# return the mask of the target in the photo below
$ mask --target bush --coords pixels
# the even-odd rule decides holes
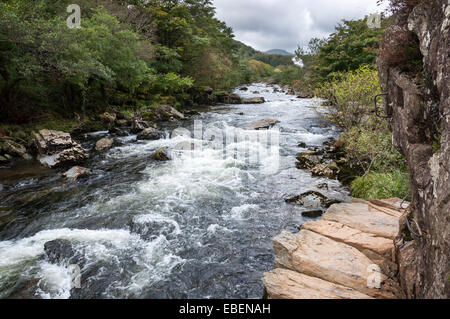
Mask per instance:
[[[362,177],[359,177],[353,181],[351,185],[352,191],[352,196],[354,197],[366,199],[374,199],[398,197],[409,201],[411,198],[409,179],[409,174],[401,170],[396,169],[391,172],[380,173],[378,172],[372,172]]]
[[[329,103],[326,108],[325,118],[345,130],[349,129],[356,126],[367,126],[376,127],[382,123],[382,120],[373,115],[373,97],[381,92],[378,76],[378,72],[366,66],[362,66],[358,70],[346,73],[340,73],[335,75],[335,80],[325,84],[317,90],[316,95],[327,99]]]

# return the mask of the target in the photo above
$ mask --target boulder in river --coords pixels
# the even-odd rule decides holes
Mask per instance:
[[[169,153],[171,153],[168,147],[162,147],[152,154],[151,159],[159,161],[168,161],[172,159],[172,155]]]
[[[239,95],[232,93],[225,93],[217,96],[218,98],[218,102],[226,104],[240,104],[242,103],[242,99]]]
[[[64,173],[63,176],[73,182],[77,181],[77,179],[84,177],[86,177],[92,174],[92,171],[86,168],[78,166],[74,166],[76,167],[73,167],[69,170]]]
[[[297,154],[297,156],[296,157],[298,161],[296,164],[297,168],[302,169],[310,169],[317,165],[321,163],[321,158],[317,155],[313,155],[312,156],[310,152],[304,152]]]
[[[315,208],[328,207],[332,205],[340,202],[339,200],[331,199],[319,192],[311,190],[299,195],[292,198],[286,199],[286,202],[290,204],[299,205],[307,207]]]
[[[161,133],[154,128],[146,128],[138,134],[137,139],[140,140],[157,140],[161,138]]]
[[[262,120],[255,122],[247,126],[246,129],[250,130],[254,130],[269,129],[279,122],[280,121],[278,121],[274,119],[262,119]]]
[[[152,110],[153,114],[153,120],[158,121],[163,121],[167,120],[171,121],[176,120],[181,120],[185,119],[185,115],[174,108],[168,105],[162,105],[157,107]]]
[[[239,90],[242,91],[248,91],[248,88],[246,87],[240,87]]]
[[[61,239],[58,239],[44,243],[44,250],[47,258],[50,263],[58,264],[65,263],[69,263],[71,259],[75,256],[75,252],[70,241]]]
[[[88,158],[88,154],[81,146],[81,145],[72,140],[71,135],[65,132],[44,129],[35,134],[35,142],[38,152],[38,158],[41,163],[51,168],[73,164],[79,164]]]
[[[260,104],[265,103],[265,101],[264,97],[255,97],[251,98],[246,98],[242,99],[242,104]]]
[[[139,133],[143,130],[152,126],[150,122],[142,120],[143,119],[138,118],[134,118],[132,121],[131,126],[131,132],[135,134]]]
[[[114,141],[115,140],[107,138],[103,138],[96,142],[95,149],[97,152],[101,152],[109,150],[112,146]]]

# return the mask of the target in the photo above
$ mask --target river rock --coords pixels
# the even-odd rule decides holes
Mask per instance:
[[[248,88],[246,87],[240,87],[239,90],[242,91],[248,91]]]
[[[5,153],[15,157],[24,157],[26,154],[26,148],[23,146],[9,139],[4,139],[0,140],[1,147]]]
[[[312,155],[311,156],[309,152],[304,152],[297,154],[296,158],[298,162],[296,163],[296,167],[300,169],[310,169],[317,165],[321,163],[321,158],[317,155]]]
[[[339,172],[339,168],[337,167],[336,163],[333,162],[332,164],[318,164],[314,166],[311,170],[311,172],[313,176],[324,177],[331,179],[335,179]]]
[[[161,134],[154,128],[147,128],[140,132],[137,137],[138,140],[157,140],[161,138]]]
[[[114,141],[115,140],[107,138],[103,138],[96,142],[95,149],[97,152],[101,152],[109,150],[112,146]]]
[[[115,134],[115,135],[120,137],[124,137],[130,135],[125,130],[118,127],[111,127],[113,128],[109,129],[109,134]]]
[[[324,212],[324,210],[318,209],[316,210],[311,210],[302,212],[302,216],[304,217],[311,218],[317,218],[322,216]]]
[[[327,190],[329,189],[329,185],[326,183],[322,183],[315,186],[315,187],[319,189]]]
[[[302,229],[298,234],[289,233],[285,231],[275,238],[273,242],[275,255],[275,268],[284,268],[298,272],[308,276],[316,277],[329,282],[352,288],[360,292],[376,298],[395,298],[396,296],[391,290],[391,282],[383,273],[378,273],[382,289],[368,288],[368,280],[369,276],[373,275],[373,262],[366,256],[355,248],[328,238],[310,231]]]
[[[258,121],[247,126],[246,129],[250,130],[254,130],[269,129],[279,122],[280,121],[278,121],[274,119],[263,119],[259,121]]]
[[[1,155],[0,156],[0,165],[2,163],[6,163],[10,161],[5,157]]]
[[[398,235],[399,229],[399,218],[389,215],[378,210],[365,203],[343,203],[332,205],[323,216],[323,220],[336,222],[361,231],[392,240]]]
[[[153,120],[157,121],[174,120],[181,120],[185,119],[185,116],[174,108],[168,105],[162,105],[155,108],[154,107],[153,114]]]
[[[152,127],[151,126],[150,122],[142,120],[143,119],[138,118],[134,118],[132,121],[131,128],[131,132],[135,134],[139,133],[145,129],[148,128]]]
[[[304,142],[299,142],[298,145],[298,147],[302,148],[306,148],[307,146],[308,145]]]
[[[112,113],[104,112],[106,113],[101,114],[99,117],[102,122],[106,124],[111,124],[115,122],[117,117],[116,114]]]
[[[372,299],[372,297],[347,287],[329,282],[318,278],[305,275],[300,273],[285,269],[276,269],[272,271],[265,273],[262,280],[265,286],[267,294],[269,299],[292,299],[296,300],[301,299]]]
[[[125,119],[119,119],[115,121],[116,125],[116,126],[121,127],[125,127],[129,125],[129,121]]]
[[[265,101],[264,97],[255,97],[251,98],[246,98],[242,99],[242,104],[260,104],[265,103]]]
[[[340,201],[332,199],[330,199],[326,197],[326,196],[319,192],[310,190],[300,195],[299,195],[292,198],[286,199],[286,202],[290,204],[299,205],[313,208],[328,207]]]
[[[92,171],[86,168],[78,166],[74,166],[76,167],[73,167],[69,170],[64,173],[63,176],[73,182],[77,181],[78,178],[86,177],[92,174]]]
[[[68,165],[79,164],[88,158],[88,154],[81,146],[81,145],[73,141],[69,133],[51,130],[41,130],[35,134],[35,138],[34,142],[38,151],[38,158],[41,163],[51,168]]]
[[[46,242],[44,245],[44,250],[47,258],[50,263],[59,264],[63,263],[68,264],[73,257],[75,256],[75,252],[70,241],[61,239],[57,239],[52,241]]]
[[[152,154],[151,159],[159,161],[168,161],[172,159],[169,148],[167,147],[163,147],[159,149],[154,153]]]
[[[230,104],[241,104],[242,99],[241,98],[239,95],[232,93],[225,93],[217,95],[218,101],[219,103]]]

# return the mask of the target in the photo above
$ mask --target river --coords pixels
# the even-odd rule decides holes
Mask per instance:
[[[301,216],[303,207],[285,204],[285,199],[309,190],[319,183],[327,182],[330,188],[325,194],[336,197],[346,197],[346,192],[338,182],[314,177],[308,172],[295,168],[295,155],[300,151],[299,142],[304,142],[309,146],[320,146],[325,140],[338,134],[337,129],[321,120],[314,109],[315,101],[275,92],[272,87],[262,84],[252,84],[246,92],[235,90],[243,97],[264,96],[266,103],[260,104],[215,106],[180,123],[168,123],[164,125],[167,137],[157,141],[137,141],[134,135],[117,138],[119,144],[104,154],[92,155],[84,166],[93,170],[93,176],[73,184],[62,178],[63,170],[46,170],[35,163],[19,163],[10,169],[0,169],[0,297],[53,298],[263,298],[264,288],[261,281],[262,273],[273,268],[272,238],[284,230],[295,232],[301,224],[310,219]],[[259,154],[257,163],[243,161],[229,156],[208,141],[199,142],[203,148],[179,153],[171,162],[156,162],[148,159],[157,148],[192,141],[187,135],[169,139],[170,132],[179,125],[193,132],[194,121],[205,127],[213,127],[222,131],[242,131],[248,124],[264,118],[274,118],[280,122],[271,130],[280,131],[279,145],[271,145],[271,152]],[[82,287],[71,294],[71,275],[67,265],[52,264],[45,258],[44,243],[57,239],[67,239],[83,260],[81,267]],[[258,150],[262,141],[256,140],[246,143],[236,140],[225,145],[227,150]],[[98,138],[108,135],[106,131],[90,134],[82,146],[90,150]],[[265,166],[272,167],[276,163],[276,169],[263,170]],[[22,295],[26,287],[28,295]]]

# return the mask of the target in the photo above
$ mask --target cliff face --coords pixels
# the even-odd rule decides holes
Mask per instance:
[[[385,101],[385,110],[392,131],[395,146],[406,158],[409,166],[413,199],[409,215],[413,231],[414,242],[399,246],[400,274],[402,285],[409,298],[450,298],[450,275],[449,271],[450,249],[450,94],[449,90],[450,78],[450,42],[449,38],[450,26],[450,5],[448,0],[422,0],[421,3],[412,8],[402,10],[394,15],[392,26],[387,30],[384,45],[398,46],[398,43],[389,43],[390,39],[398,39],[398,35],[402,34],[417,45],[417,51],[423,59],[418,68],[406,68],[400,63],[396,64],[388,54],[381,54],[378,60],[382,90],[387,94]],[[404,258],[402,266],[402,247],[408,250],[408,258]],[[408,59],[408,52],[405,49],[403,59]],[[410,248],[415,246],[413,255]]]

